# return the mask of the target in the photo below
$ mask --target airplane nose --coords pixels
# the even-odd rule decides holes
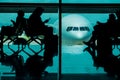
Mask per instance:
[[[89,39],[89,36],[90,38],[93,30],[93,28],[89,20],[85,17],[79,14],[71,14],[69,15],[68,15],[64,17],[62,17],[62,38],[63,40],[66,39],[69,41],[67,42],[71,41],[69,42],[74,41],[81,41],[79,42]],[[59,21],[56,21],[55,24],[57,23],[57,26],[59,26]]]

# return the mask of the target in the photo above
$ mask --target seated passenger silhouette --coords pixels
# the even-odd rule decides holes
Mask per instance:
[[[16,19],[16,21],[15,23],[12,19],[11,21],[13,22],[15,30],[15,34],[17,35],[21,35],[24,29],[24,31],[26,31],[27,23],[27,21],[24,17],[24,12],[21,10],[20,9],[17,13],[18,15]]]
[[[1,31],[3,35],[7,36],[8,38],[12,38],[11,37],[16,35],[17,36],[22,34],[23,30],[25,31],[26,29],[26,19],[24,17],[24,12],[21,10],[20,9],[17,13],[18,15],[16,19],[16,23],[15,21],[11,20],[13,23],[13,27],[11,26],[2,26],[2,27]]]
[[[101,66],[99,67],[103,67],[105,72],[111,76],[111,75],[115,77],[116,76],[117,76],[117,80],[119,80],[120,79],[119,75],[120,77],[120,68],[119,70],[120,61],[117,57],[113,55],[112,50],[112,38],[114,38],[118,37],[119,33],[118,33],[117,29],[119,29],[117,25],[120,25],[120,23],[116,22],[116,19],[114,14],[109,14],[109,18],[107,22],[105,23],[100,23],[94,27],[94,30],[93,35],[90,41],[85,43],[86,44],[88,45],[88,48],[84,49],[88,51],[89,51],[91,55],[93,58],[93,60],[97,60],[95,62],[97,63],[98,67]],[[95,47],[92,47],[92,45],[96,45],[92,43],[95,43],[95,39],[97,42],[97,44],[95,49],[97,52],[96,58],[94,58],[94,54],[96,54],[96,53],[94,53],[90,50],[91,46],[93,49]],[[117,65],[119,66],[116,66]]]
[[[45,29],[46,25],[45,27],[45,23],[49,21],[49,19],[43,22],[40,16],[41,16],[44,10],[43,8],[39,7],[37,7],[33,12],[29,18],[28,21],[28,26],[27,35],[32,36],[42,35],[40,34],[44,35]]]

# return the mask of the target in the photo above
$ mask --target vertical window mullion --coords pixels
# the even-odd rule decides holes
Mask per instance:
[[[58,43],[59,47],[59,51],[58,49],[59,53],[59,58],[58,62],[59,60],[59,65],[58,70],[59,68],[58,73],[58,80],[61,80],[61,76],[62,68],[62,60],[61,62],[62,58],[61,60],[62,56],[62,25],[61,27],[62,24],[61,19],[62,15],[61,10],[61,5],[62,1],[60,0],[59,1],[58,13],[59,17],[59,45]]]

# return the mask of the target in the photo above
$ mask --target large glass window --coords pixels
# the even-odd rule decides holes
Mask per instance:
[[[13,27],[13,25],[11,21],[11,20],[16,21],[17,13],[11,13],[7,12],[9,13],[0,13],[0,29],[4,26],[8,26]],[[58,30],[58,26],[54,26],[54,24],[56,21],[57,19],[58,21],[58,13],[43,13],[41,16],[42,21],[45,21],[46,19],[50,19],[48,23],[45,24],[49,27],[53,27],[53,31],[57,28]],[[59,63],[58,59],[58,55],[57,54],[54,58],[53,56],[53,62],[52,66],[48,66],[45,70],[46,71],[49,73],[52,73],[52,76],[54,76],[53,79],[57,80],[58,67]],[[3,50],[5,54],[9,55],[9,56],[13,54],[13,51],[12,50],[16,51],[18,49],[18,45],[14,45],[13,42],[14,41],[10,42],[10,41],[11,40],[8,40],[4,42],[3,46]],[[11,75],[9,76],[11,76],[11,77],[15,74],[10,74],[11,72],[12,68],[11,66],[7,66],[6,64],[0,64],[0,72],[2,75],[2,80],[4,75],[5,77],[4,73],[7,73]],[[38,40],[38,43],[34,42],[31,42],[30,44],[30,48],[36,52],[40,51],[41,48],[39,44],[38,45],[39,41]],[[22,51],[18,54],[22,56],[23,56],[24,62],[25,64],[26,62],[26,60],[31,56],[29,56],[23,51]],[[28,45],[24,50],[31,55],[34,55],[33,51],[31,51],[28,47]],[[29,18],[32,13],[25,13],[25,16],[23,16],[27,19],[29,19]],[[44,50],[38,54],[41,56],[43,56],[45,50]],[[8,45],[9,44],[10,46],[9,48]],[[44,48],[44,44],[42,47]],[[11,42],[10,43],[10,44],[8,43]],[[22,48],[21,46],[20,48]],[[54,35],[54,32],[53,33]]]
[[[88,8],[85,6],[79,9],[77,6],[73,8],[71,3],[71,5],[69,8],[65,6],[64,8],[63,6],[62,20],[61,18],[62,26],[62,74],[68,79],[76,79],[77,76],[77,79],[86,79],[90,78],[90,79],[94,78],[98,79],[98,77],[103,76],[105,77],[98,80],[109,79],[107,80],[111,79],[111,77],[105,76],[107,71],[104,69],[106,69],[105,67],[101,67],[97,69],[96,68],[94,64],[94,61],[91,55],[92,51],[91,53],[84,51],[88,46],[83,43],[83,41],[87,42],[91,39],[92,35],[92,33],[94,30],[94,26],[99,24],[99,23],[103,24],[107,22],[109,20],[110,16],[109,14],[114,10],[114,14],[113,18],[117,19],[112,21],[115,22],[118,18],[115,13],[117,10],[115,8],[112,10],[112,5],[110,9],[108,6],[108,8],[106,7],[106,9],[102,8],[102,6],[98,8],[97,6],[97,9],[94,5],[94,9],[96,9],[97,10],[92,10],[93,8],[90,9],[88,6]],[[111,51],[112,55],[117,56],[119,53],[118,48],[111,44],[110,46],[114,49],[112,50],[111,48]],[[98,53],[96,48],[95,54],[96,55],[97,55],[96,53]],[[97,42],[96,40],[95,45],[98,46]],[[114,29],[114,25],[113,24],[112,29]],[[95,76],[92,76],[89,74],[93,74]],[[120,44],[115,44],[116,46]],[[106,10],[109,9],[109,11]],[[84,77],[82,76],[88,76]],[[86,28],[88,27],[89,29]],[[91,35],[88,34],[90,33]],[[67,77],[70,76],[72,77]],[[104,5],[106,6],[108,5]],[[106,27],[105,25],[104,27]],[[109,29],[108,27],[107,29]],[[110,70],[112,70],[111,68]],[[102,32],[102,29],[101,30]],[[107,63],[106,64],[107,66]]]
[[[106,75],[107,70],[104,70],[107,68],[99,67],[98,69],[94,66],[96,66],[90,52],[84,51],[88,46],[83,43],[83,41],[87,42],[88,41],[91,39],[92,35],[92,32],[90,36],[89,34],[90,33],[83,32],[88,30],[88,32],[90,31],[85,27],[89,27],[92,31],[91,32],[95,31],[93,30],[94,26],[98,24],[99,22],[101,23],[105,23],[107,22],[109,17],[109,13],[114,13],[120,8],[115,8],[112,5],[109,5],[109,7],[107,5],[101,5],[104,4],[111,4],[120,3],[120,1],[116,0],[113,1],[109,0],[103,0],[105,1],[97,0],[92,0],[94,1],[86,0],[72,0],[66,1],[68,0],[62,0],[62,3],[66,3],[66,5],[63,5],[62,10],[63,8],[62,19],[61,17],[62,27],[62,64],[61,68],[62,68],[63,79],[83,79],[90,80],[93,78],[99,79],[95,77]],[[118,50],[115,46],[109,45],[113,48],[115,49],[111,50],[113,55],[118,55],[119,51]],[[105,76],[100,79],[100,80],[103,79],[108,80],[111,78],[107,76]],[[82,6],[86,4],[94,4],[90,6],[85,5],[87,6]],[[95,55],[97,55],[97,51],[95,51]],[[95,45],[97,45],[97,41],[96,40]],[[90,7],[94,5],[95,4],[96,4],[94,7]],[[102,4],[98,6],[97,4],[98,4]],[[94,77],[92,76],[91,75],[91,74],[95,76]],[[89,79],[88,77],[85,77],[89,75]],[[69,5],[70,3],[71,5],[71,6]],[[75,7],[73,6],[74,4],[75,6]],[[112,8],[109,8],[110,6]],[[111,10],[113,8],[115,9]],[[83,5],[78,5],[81,4]],[[102,7],[104,6],[104,8]],[[84,27],[84,31],[83,29]],[[106,6],[106,9],[105,7]],[[117,17],[116,18],[117,20]]]
[[[99,21],[103,23],[105,23],[106,22],[108,18],[108,14],[95,14],[91,13],[91,14],[86,13],[72,14],[73,13],[65,14],[65,12],[62,16],[62,32],[63,30],[62,34],[63,38],[62,36],[62,43],[63,41],[62,46],[62,74],[77,74],[84,73],[88,74],[95,73],[105,73],[103,69],[100,69],[96,70],[96,69],[93,65],[93,61],[91,56],[88,52],[84,52],[84,50],[87,46],[81,42],[85,40],[83,40],[84,38],[82,37],[86,35],[85,34],[81,34],[83,32],[79,30],[76,30],[75,35],[73,32],[73,34],[69,32],[68,33],[70,34],[67,34],[67,30],[66,33],[64,29],[68,29],[68,27],[70,26],[66,27],[67,25],[71,25],[73,28],[68,30],[70,30],[70,31],[74,30],[74,27],[77,27],[77,25],[75,24],[79,24],[78,25],[78,27],[82,26],[84,26],[84,22],[87,23],[89,20],[90,25],[86,25],[90,27],[92,31],[93,29],[93,28],[97,23],[95,22]],[[80,33],[81,35],[77,36],[76,35]],[[88,35],[89,35],[88,38],[90,37],[89,32]],[[76,18],[76,19],[73,18],[77,17]],[[77,23],[77,20],[79,21]],[[82,18],[84,17],[85,19]],[[81,20],[80,20],[79,20],[80,18]],[[79,22],[81,21],[82,21],[82,22]],[[84,20],[83,22],[82,19],[83,21]]]
[[[45,70],[49,72],[47,73],[56,73],[50,78],[55,78],[53,79],[57,80],[57,76],[58,77],[62,79],[73,79],[71,78],[76,79],[76,75],[75,77],[74,75],[78,74],[78,79],[85,78],[86,76],[84,78],[84,74],[105,74],[105,72],[103,68],[101,67],[98,69],[97,70],[95,66],[94,68],[94,62],[91,55],[86,51],[83,50],[88,46],[84,44],[83,41],[89,41],[92,36],[92,32],[94,31],[93,27],[97,24],[97,22],[103,23],[107,22],[109,16],[109,9],[104,5],[105,7],[105,9],[99,7],[99,6],[95,5],[91,10],[84,6],[83,8],[83,6],[79,8],[76,6],[70,7],[73,5],[67,5],[69,6],[68,8],[65,4],[64,6],[66,7],[62,7],[63,11],[63,13],[58,14],[59,6],[60,5],[53,4],[52,7],[44,6],[44,4],[43,5],[46,9],[44,10],[48,13],[43,13],[41,17],[42,19],[42,21],[44,21],[49,18],[50,18],[50,21],[45,25],[52,26],[53,28],[53,33],[59,35],[59,29],[61,26],[61,37],[62,43],[58,43],[62,45],[61,46],[57,45],[62,48],[62,51],[57,50],[62,53],[59,53],[57,57],[56,55],[53,59],[53,65],[46,68]],[[0,31],[2,26],[13,26],[11,20],[15,21],[17,16],[18,15],[14,12],[19,9],[13,7],[8,9],[10,9],[7,13],[7,8],[6,7],[10,7],[12,4],[8,6],[6,5],[5,8],[5,10],[1,9],[3,12],[6,12],[6,13],[0,13]],[[120,1],[118,0],[110,1],[112,0],[92,0],[94,1],[88,0],[62,0],[62,3],[68,3],[66,4],[73,3],[77,3],[77,5],[84,3],[91,4],[100,3],[101,5],[106,3],[109,4],[111,4],[120,3]],[[0,3],[7,3],[7,4],[12,3],[28,3],[26,4],[32,3],[59,3],[59,0],[15,0],[0,0]],[[11,55],[12,53],[11,49],[16,50],[16,49],[18,46],[10,44],[10,49],[7,45],[9,42],[9,40],[4,43],[3,51],[8,54],[6,55]],[[31,14],[30,11],[32,11],[35,7],[31,4],[31,6],[28,5],[27,7],[25,6],[19,8],[22,9],[23,9],[28,12],[26,13],[25,14],[25,18],[28,19]],[[2,64],[0,64],[0,73],[2,73],[6,72],[11,73],[11,66],[6,66]],[[34,50],[39,51],[40,47],[38,44],[33,42],[30,47]],[[24,59],[24,63],[25,63],[29,56],[25,53],[26,52],[21,51],[20,55],[22,55]],[[113,51],[113,55],[118,55],[119,53],[119,45],[118,47],[112,46],[114,48]],[[26,51],[32,55],[33,55],[32,51],[27,47],[26,46],[25,51]],[[60,17],[59,15],[62,15],[61,20],[62,24],[59,23]],[[44,52],[44,50],[38,55],[43,56]],[[94,13],[94,10],[96,10],[95,12],[99,11],[100,9],[101,13]],[[81,11],[82,13],[76,11],[80,10],[81,8]],[[68,33],[66,33],[71,31],[75,31],[74,32]],[[114,7],[115,11],[116,11],[116,6]],[[93,13],[89,13],[90,10]],[[104,13],[104,11],[107,11],[107,13]],[[61,74],[63,75],[62,78],[61,78]],[[67,14],[67,11],[71,11],[69,12]],[[88,33],[86,32],[83,31],[88,31]],[[61,61],[59,61],[60,59],[61,57]],[[83,74],[82,76],[79,74]],[[92,77],[96,77],[94,76],[92,75]],[[99,8],[97,11],[98,6]],[[77,10],[75,11],[74,11],[74,9]],[[58,74],[59,76],[55,75]],[[97,6],[97,8],[94,7]],[[107,8],[108,10],[108,11],[106,10]],[[70,75],[71,73],[72,75],[72,76]],[[68,77],[65,76],[68,75]],[[113,7],[112,5],[111,8]],[[58,9],[55,8],[57,7]],[[112,9],[110,9],[111,10],[112,12]],[[85,14],[84,12],[85,9]],[[88,9],[88,14],[87,12]],[[77,13],[73,13],[76,12],[77,12]],[[60,37],[59,40],[60,42]],[[61,55],[63,56],[58,56]],[[108,4],[109,7],[110,8],[110,7]],[[9,12],[10,10],[10,14]]]

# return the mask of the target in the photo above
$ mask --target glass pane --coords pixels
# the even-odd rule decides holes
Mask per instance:
[[[8,25],[12,25],[12,22],[10,21],[11,19],[15,21],[17,16],[17,13],[0,13],[0,27],[4,25],[7,26]],[[50,18],[50,21],[48,23],[52,25],[53,23],[54,25],[54,23],[58,18],[58,14],[56,13],[45,13],[41,15],[42,19],[42,21],[43,21],[48,18]],[[32,13],[25,13],[25,16],[24,17],[28,19],[31,14]]]
[[[98,21],[102,23],[106,23],[108,20],[109,13],[101,13],[97,14],[93,13],[85,13],[73,14],[71,13],[67,14],[63,13],[62,16],[62,75],[63,75],[62,79],[70,79],[75,80],[73,79],[80,80],[90,80],[94,78],[94,79],[99,80],[110,80],[110,77],[108,77],[105,75],[106,73],[102,67],[98,68],[98,69],[94,66],[94,62],[92,56],[86,51],[83,50],[88,46],[84,44],[83,41],[89,41],[92,35],[91,35],[93,30],[93,26],[95,26],[96,25]],[[114,51],[113,49],[113,55],[115,52],[117,56],[119,52],[119,50],[115,47]],[[97,77],[101,77],[100,79]],[[113,80],[112,78],[111,80]],[[87,29],[88,28],[90,29]]]
[[[12,3],[11,2],[19,3],[23,2],[21,3],[58,3],[60,1],[58,0],[0,0],[0,2],[8,2]]]
[[[52,76],[54,76],[50,79],[57,80],[58,66],[59,62],[58,61],[58,56],[56,55],[54,55],[53,60],[53,65],[47,67],[47,68],[44,70],[48,72],[48,74],[44,73],[46,74],[43,73],[43,76],[46,76],[43,78],[47,77],[45,78],[49,80],[48,78]],[[0,30],[1,28],[1,27],[6,26],[13,26],[12,22],[11,21],[11,20],[16,21],[17,13],[0,13]],[[9,75],[10,77],[11,75],[11,79],[12,78],[16,75],[11,73],[13,73],[16,71],[11,72],[12,68],[12,66],[8,64],[8,66],[5,62],[4,65],[2,62],[0,65],[0,75],[2,79],[3,80],[3,79],[7,79]],[[45,21],[46,19],[50,19],[48,23],[45,24],[49,27],[53,27],[53,32],[55,28],[56,30],[56,27],[54,25],[55,22],[58,18],[58,13],[44,13],[41,15],[42,21]],[[13,52],[12,50],[17,51],[18,49],[18,45],[14,45],[12,40],[12,42],[9,41],[11,40],[8,40],[4,42],[3,50],[4,52],[5,53],[10,56],[11,54],[12,56]],[[36,51],[34,52],[39,52],[41,48],[39,44],[40,44],[39,40],[36,42],[34,41],[30,43],[30,48],[32,49],[31,51],[27,45],[24,50],[31,55],[35,55],[34,54],[32,50]],[[22,51],[18,54],[22,56],[23,56],[24,62],[25,64],[26,62],[26,60],[30,57],[23,51]],[[25,13],[25,16],[23,16],[27,19],[29,18],[32,13]],[[39,56],[43,56],[45,51],[44,49],[43,51],[39,53]],[[9,49],[8,44],[10,42],[10,47]],[[45,46],[46,45],[42,45],[43,49]],[[20,50],[22,48],[21,44],[20,46]],[[54,32],[53,33],[55,36]]]
[[[63,36],[62,41],[63,39],[62,43],[63,41],[62,50],[62,71],[63,75],[65,73],[104,73],[104,71],[100,70],[96,70],[95,66],[94,68],[93,66],[93,62],[91,57],[87,52],[83,52],[83,51],[87,46],[83,44],[82,44],[81,40],[82,42],[82,39],[78,39],[77,41],[77,36],[76,37],[76,41],[74,40],[75,38],[73,37],[71,37],[75,35],[73,34],[68,33],[70,34],[68,35],[72,35],[72,36],[68,37],[69,39],[69,40],[64,37],[65,35],[66,37],[69,36],[65,34],[67,34],[67,33],[63,31],[63,35],[61,36]],[[96,26],[96,22],[98,21],[102,22],[106,22],[108,17],[108,14],[84,14],[80,13],[82,14],[63,14],[62,21],[63,19],[62,28],[63,30],[65,26],[63,25],[68,25],[66,24],[70,25],[69,22],[69,21],[73,21],[68,19],[75,19],[73,18],[68,18],[73,16],[75,15],[85,17],[85,19],[89,20],[85,22],[88,22],[89,21],[92,29],[95,24]],[[77,24],[77,22],[73,22],[75,21],[71,22],[71,25],[75,23]],[[82,35],[78,37],[82,38],[81,36],[85,34],[80,34]],[[70,40],[70,37],[74,38]],[[78,23],[80,23],[79,21]],[[76,34],[77,35],[77,31]],[[84,23],[83,24],[84,26]]]

